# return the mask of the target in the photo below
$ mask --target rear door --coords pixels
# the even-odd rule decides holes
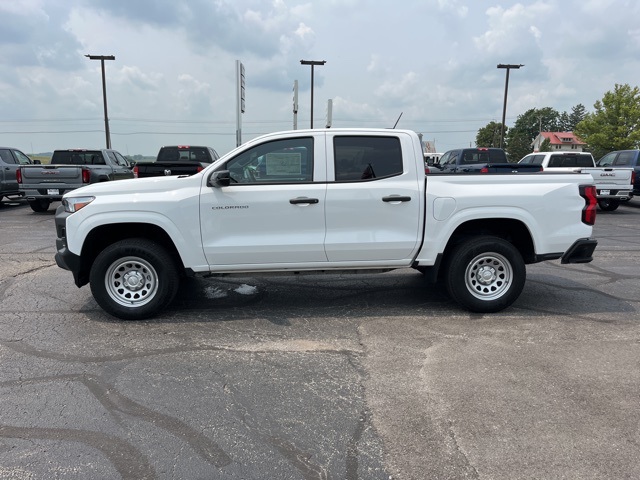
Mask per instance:
[[[368,262],[402,260],[412,258],[417,250],[421,224],[422,200],[415,158],[404,158],[403,152],[421,157],[422,151],[414,152],[411,140],[407,134],[398,131],[398,136],[352,135],[328,132],[327,136],[328,162],[330,181],[327,186],[326,211],[326,232],[325,249],[329,262]]]
[[[0,168],[2,169],[2,173],[0,176],[0,180],[2,184],[0,189],[4,194],[9,193],[14,193],[18,192],[18,185],[16,177],[16,171],[19,165],[11,150],[9,149],[0,149]]]

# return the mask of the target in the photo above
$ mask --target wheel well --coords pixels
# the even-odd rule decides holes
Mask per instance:
[[[120,224],[108,224],[97,227],[90,232],[85,239],[81,254],[81,265],[79,273],[80,285],[88,283],[90,270],[97,255],[108,246],[118,241],[128,238],[144,238],[150,240],[163,246],[174,260],[176,265],[180,271],[184,270],[184,266],[174,243],[167,233],[161,228],[153,224],[137,223],[124,223]]]
[[[535,262],[535,254],[532,237],[526,226],[520,221],[512,219],[498,218],[493,219],[485,219],[469,221],[459,226],[454,232],[444,252],[445,260],[450,251],[463,240],[471,236],[486,235],[490,235],[500,237],[514,245],[520,253],[525,263],[528,264]]]

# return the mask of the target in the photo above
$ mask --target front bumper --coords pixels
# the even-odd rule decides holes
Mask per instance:
[[[85,274],[80,274],[83,272],[82,265],[82,261],[80,256],[73,253],[68,249],[66,239],[66,219],[71,213],[64,211],[64,207],[61,205],[56,209],[55,218],[55,223],[57,236],[56,241],[56,253],[54,257],[57,265],[61,268],[71,271],[74,277],[75,284],[80,287],[88,283],[88,279]]]
[[[590,263],[593,259],[592,255],[597,245],[597,240],[590,238],[584,238],[578,240],[561,256],[561,264],[574,263]]]

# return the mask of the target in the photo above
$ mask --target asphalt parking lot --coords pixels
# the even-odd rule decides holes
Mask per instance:
[[[454,305],[442,290],[425,283],[419,273],[410,270],[378,275],[199,279],[186,282],[168,312],[148,322],[123,322],[105,314],[95,305],[88,287],[75,288],[71,274],[56,267],[53,208],[46,214],[33,213],[25,202],[3,200],[0,213],[0,479],[374,479],[640,479],[640,199],[611,212],[599,212],[594,234],[599,242],[592,264],[566,266],[554,261],[528,266],[528,281],[519,300],[503,313],[487,315],[471,314]]]

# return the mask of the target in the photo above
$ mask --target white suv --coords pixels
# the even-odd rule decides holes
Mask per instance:
[[[595,162],[591,153],[583,152],[539,152],[526,155],[517,163],[528,164],[541,165],[543,170],[556,171],[573,171],[590,167],[595,167]]]

